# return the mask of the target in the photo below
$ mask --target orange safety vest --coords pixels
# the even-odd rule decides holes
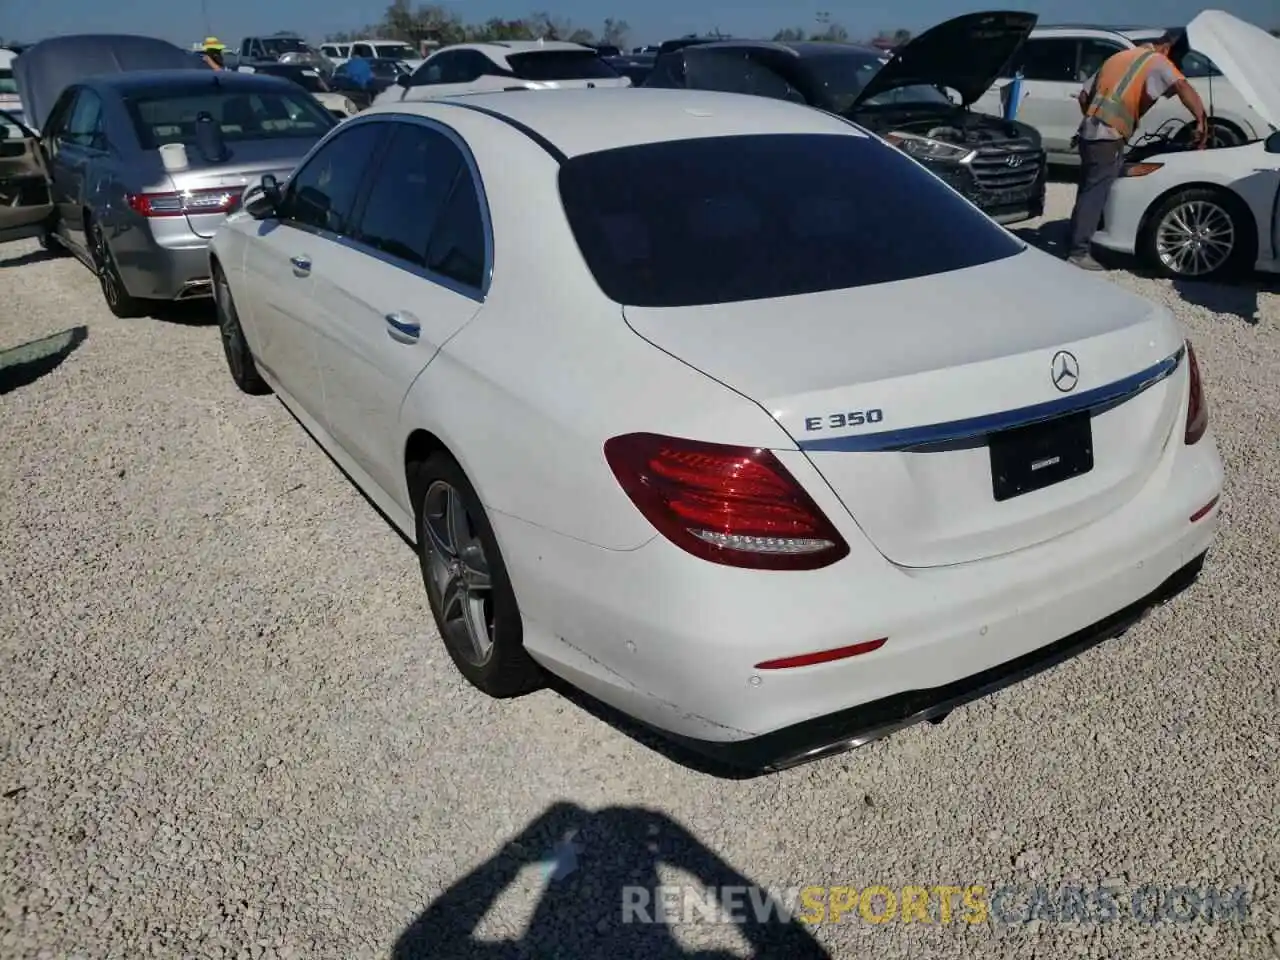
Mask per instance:
[[[1092,98],[1087,106],[1086,115],[1104,122],[1126,139],[1131,136],[1144,111],[1146,77],[1161,56],[1155,49],[1139,47],[1118,53],[1107,59],[1099,71]]]

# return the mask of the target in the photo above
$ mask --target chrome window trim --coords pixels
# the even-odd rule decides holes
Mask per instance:
[[[452,278],[386,253],[343,234],[288,220],[279,220],[279,224],[306,232],[419,277],[479,303],[486,302],[492,283],[494,260],[494,245],[493,226],[487,194],[475,157],[467,144],[455,130],[436,119],[409,114],[387,112],[369,116],[355,116],[346,121],[314,146],[298,165],[281,189],[287,189],[295,177],[327,143],[357,126],[376,124],[404,123],[423,127],[446,136],[461,152],[475,188],[479,203],[483,229],[485,262],[480,287],[462,283]]]

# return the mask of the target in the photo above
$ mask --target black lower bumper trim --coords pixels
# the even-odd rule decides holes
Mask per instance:
[[[1151,608],[1172,598],[1195,582],[1205,562],[1203,553],[1169,577],[1150,594],[1098,622],[1057,641],[1012,660],[943,686],[901,693],[743,741],[727,742],[706,741],[666,733],[670,742],[732,769],[762,773],[777,771],[850,750],[925,720],[940,722],[952,710],[1043,671],[1125,631],[1143,617]]]

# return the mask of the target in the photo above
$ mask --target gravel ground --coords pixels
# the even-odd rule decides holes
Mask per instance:
[[[235,392],[203,312],[121,322],[108,315],[91,275],[78,264],[17,243],[0,250],[0,350],[82,324],[88,336],[56,370],[1,396],[0,744],[0,957],[697,957],[817,955],[817,943],[838,957],[1266,957],[1280,955],[1280,860],[1275,587],[1280,561],[1280,285],[1177,287],[1117,270],[1112,280],[1171,306],[1193,331],[1229,476],[1223,535],[1199,585],[1120,639],[1007,691],[853,754],[764,779],[720,781],[673,764],[550,691],[509,702],[490,702],[460,681],[434,633],[414,557],[273,399],[252,400]],[[985,924],[845,921],[811,926],[622,925],[623,884],[873,885],[1018,885],[1019,894]],[[1246,890],[1247,918],[1150,923],[1132,913],[1130,892],[1146,885]],[[1015,922],[1031,888],[1105,882],[1118,889],[1118,916],[1110,922]],[[1053,211],[1065,217],[1070,188],[1053,187]]]

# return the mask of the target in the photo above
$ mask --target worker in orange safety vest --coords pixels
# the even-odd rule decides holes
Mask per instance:
[[[1122,170],[1127,143],[1145,113],[1161,98],[1176,96],[1196,119],[1195,146],[1203,149],[1208,137],[1207,115],[1200,97],[1168,55],[1181,36],[1181,31],[1169,31],[1154,42],[1116,53],[1105,61],[1097,73],[1086,81],[1077,98],[1083,117],[1078,133],[1080,164],[1078,190],[1071,218],[1068,261],[1088,270],[1104,269],[1090,253],[1090,240],[1099,227],[1109,192]]]

